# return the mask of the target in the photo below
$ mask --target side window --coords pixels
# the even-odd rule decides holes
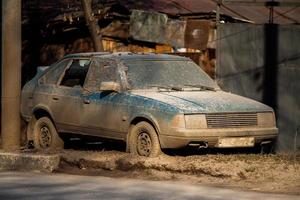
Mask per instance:
[[[61,82],[60,85],[70,87],[79,86],[83,87],[84,82],[89,68],[90,62],[90,60],[86,59],[74,59],[70,67],[66,70]]]
[[[117,82],[118,81],[117,70],[117,64],[115,60],[109,59],[103,59],[97,58],[92,62],[87,78],[86,82],[84,87],[92,91],[98,91],[100,86],[101,82],[109,81],[113,81]]]
[[[68,65],[71,61],[71,60],[67,59],[69,60],[64,60],[58,63],[54,66],[53,65],[53,69],[51,69],[41,78],[41,82],[45,84],[55,84],[57,83],[59,78],[63,72],[64,70]]]

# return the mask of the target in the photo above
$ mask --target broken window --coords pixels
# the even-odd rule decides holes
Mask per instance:
[[[90,62],[90,60],[86,59],[74,59],[70,67],[66,70],[63,78],[60,84],[60,85],[70,87],[79,86],[83,87],[84,82],[89,68]]]
[[[66,67],[68,66],[71,61],[72,60],[66,59],[68,60],[64,60],[58,63],[43,76],[41,81],[45,84],[55,84],[57,83],[59,78],[63,72]]]
[[[116,82],[118,81],[117,70],[117,64],[114,60],[110,59],[96,59],[92,62],[88,75],[87,80],[85,84],[85,88],[91,91],[98,91],[100,87],[101,82],[106,82],[110,81],[112,82]]]

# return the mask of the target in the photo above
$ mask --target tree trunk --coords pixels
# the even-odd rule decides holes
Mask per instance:
[[[81,0],[83,9],[84,11],[86,22],[89,29],[90,34],[93,42],[94,50],[98,52],[104,51],[102,43],[102,37],[100,33],[100,28],[98,24],[98,22],[93,15],[92,10],[92,0]]]

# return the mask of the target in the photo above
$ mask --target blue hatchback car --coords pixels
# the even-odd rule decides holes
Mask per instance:
[[[270,107],[250,99],[222,91],[216,83],[198,66],[188,58],[161,54],[107,53],[80,53],[66,56],[52,65],[39,70],[36,76],[23,87],[22,95],[21,115],[28,122],[27,139],[33,142],[36,149],[52,149],[63,148],[64,143],[59,134],[64,133],[80,134],[125,141],[127,145],[127,151],[137,155],[146,156],[156,156],[161,153],[161,149],[170,148],[178,148],[189,146],[224,148],[239,147],[247,147],[274,142],[278,133],[276,126],[274,112]]]

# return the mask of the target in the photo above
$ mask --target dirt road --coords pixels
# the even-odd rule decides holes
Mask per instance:
[[[300,196],[275,194],[268,194],[256,192],[247,192],[239,190],[194,185],[180,182],[137,180],[125,178],[111,178],[99,176],[83,176],[60,174],[47,174],[23,172],[0,172],[0,199],[37,199],[41,200],[48,199],[73,199],[71,200],[81,199],[130,200],[139,199],[148,200],[156,200],[165,199],[172,200],[193,199],[216,200],[220,199],[224,200],[229,199],[249,200],[256,199],[274,200],[278,199],[293,200],[299,199]]]

